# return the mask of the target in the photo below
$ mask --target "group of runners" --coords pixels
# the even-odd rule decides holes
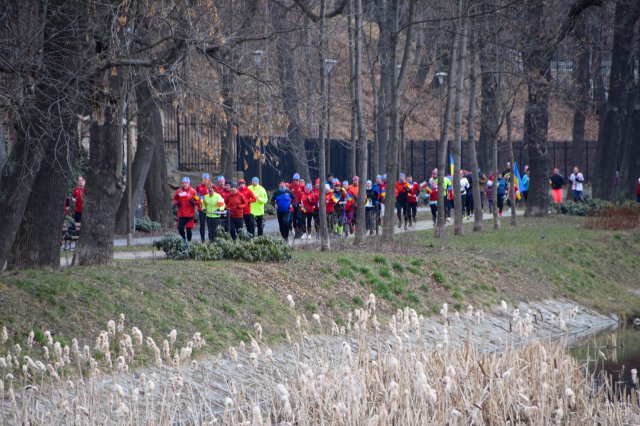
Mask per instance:
[[[192,240],[192,231],[198,218],[201,241],[216,239],[218,226],[224,228],[235,241],[243,227],[250,237],[263,235],[265,207],[268,202],[275,207],[281,237],[288,242],[290,235],[304,240],[318,237],[320,205],[320,179],[308,183],[296,172],[290,181],[282,179],[270,199],[256,176],[249,186],[243,178],[236,183],[227,182],[223,176],[219,176],[214,185],[209,174],[204,173],[200,184],[192,189],[189,177],[182,178],[181,186],[174,194],[173,201],[177,211],[179,235],[187,242]],[[360,181],[358,176],[352,177],[351,181],[337,179],[331,172],[323,183],[325,187],[325,206],[329,232],[332,237],[341,238],[354,233],[357,226],[356,212],[359,196]],[[400,173],[394,187],[397,227],[407,229],[416,224],[418,205],[421,198],[430,206],[434,224],[437,220],[438,172],[435,168],[430,179],[421,183],[415,182],[412,176]],[[365,229],[369,234],[379,234],[387,189],[387,175],[377,175],[374,181],[369,180],[364,183]],[[472,173],[464,168],[460,171],[461,191],[465,216],[473,215]],[[498,207],[502,215],[503,199],[507,196],[509,171],[498,175],[495,184],[499,198]],[[452,179],[450,175],[444,178],[443,189],[446,193],[445,213],[448,219],[453,205]],[[484,206],[485,194],[490,197],[494,182],[493,176],[487,177],[481,172],[478,176],[482,191],[481,202]],[[522,185],[526,195],[529,180],[523,178]],[[528,170],[524,173],[528,179]]]
[[[210,241],[216,240],[218,226],[222,226],[235,241],[241,229],[245,228],[250,237],[263,235],[265,206],[270,203],[275,207],[281,237],[288,242],[290,237],[304,239],[318,238],[321,181],[307,182],[296,172],[290,181],[282,179],[270,198],[257,177],[252,178],[250,186],[242,178],[236,183],[227,182],[223,176],[219,176],[214,185],[209,175],[204,173],[200,184],[192,188],[188,177],[183,178],[181,187],[176,191],[173,201],[177,207],[178,231],[185,241],[191,241],[196,217],[199,222],[201,240],[205,242],[207,234]],[[516,203],[526,203],[528,197],[530,168],[525,165],[522,176],[508,162],[502,172],[487,176],[480,170],[476,176],[466,168],[460,169],[460,188],[463,216],[467,218],[473,215],[475,202],[480,202],[483,211],[493,212],[492,197],[496,192],[498,216],[502,216],[505,205],[510,206],[511,179],[516,193]],[[437,205],[439,191],[445,191],[445,218],[449,222],[454,203],[452,174],[446,173],[441,186],[438,181],[438,169],[434,169],[429,180],[419,183],[414,181],[412,176],[400,173],[394,187],[397,227],[407,229],[416,224],[418,205],[421,199],[430,207],[433,224],[437,222]],[[357,226],[356,210],[359,200],[360,181],[358,176],[342,181],[330,173],[322,183],[325,187],[325,207],[330,236],[341,238],[354,233]],[[387,190],[387,175],[377,175],[374,181],[368,180],[364,183],[365,229],[368,234],[379,233]],[[567,182],[556,167],[549,179],[554,204],[563,201],[563,188]],[[568,180],[574,202],[582,201],[584,175],[575,167]],[[472,188],[474,178],[479,180],[480,200],[474,200]]]

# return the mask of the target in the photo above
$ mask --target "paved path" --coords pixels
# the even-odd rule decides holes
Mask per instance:
[[[121,260],[164,258],[164,254],[160,251],[134,251],[116,251],[114,254],[114,259]],[[416,225],[405,230],[396,228],[395,230],[396,234],[433,229],[434,225],[430,219],[424,219],[419,221]],[[265,226],[265,233],[271,235],[279,235],[277,219],[267,219]],[[134,239],[134,245],[152,245],[155,240],[161,238],[160,235],[155,237],[143,237]],[[315,239],[308,240],[296,239],[294,243],[294,247],[307,247],[313,245],[318,244],[319,240]],[[122,247],[126,246],[126,239],[116,239],[113,244],[117,247]],[[485,212],[483,216],[483,221],[489,221],[493,219],[493,215]],[[419,208],[417,212],[425,212],[430,210],[427,208]],[[468,223],[473,222],[473,218],[468,218],[463,222]],[[199,241],[199,236],[194,233],[194,241]],[[450,226],[454,223],[452,219],[446,226]],[[508,220],[507,215],[501,220]],[[354,236],[351,235],[346,238],[349,239]],[[63,257],[62,264],[66,264]]]

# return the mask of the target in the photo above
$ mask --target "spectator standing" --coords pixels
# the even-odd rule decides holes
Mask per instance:
[[[249,205],[243,194],[238,191],[237,183],[231,184],[231,191],[225,202],[229,209],[230,218],[229,231],[231,237],[234,241],[237,239],[238,233],[242,228],[245,208]]]
[[[575,166],[572,173],[569,178],[572,188],[572,193],[574,202],[578,202],[583,201],[582,197],[583,191],[583,185],[584,179],[583,174],[579,172],[578,166]]]
[[[271,203],[275,206],[281,235],[285,242],[288,242],[289,234],[289,226],[291,215],[291,210],[296,201],[294,193],[289,189],[287,187],[287,183],[282,179],[279,184],[279,188],[274,192],[271,199]]]
[[[524,169],[524,173],[522,177],[521,187],[520,191],[524,200],[525,204],[527,200],[529,187],[530,178],[529,173],[530,173],[529,166],[525,164]]]
[[[258,177],[252,177],[252,185],[249,187],[255,196],[256,200],[250,207],[251,213],[254,217],[257,229],[258,236],[262,236],[264,229],[264,207],[268,200],[268,196],[265,188],[260,185]]]
[[[256,197],[252,190],[246,185],[246,181],[243,179],[238,180],[238,192],[243,195],[247,204],[246,205],[243,212],[243,217],[244,223],[248,233],[251,237],[255,236],[255,222],[253,214],[251,212],[251,205],[257,201]]]
[[[212,186],[208,189],[208,193],[202,200],[202,211],[205,213],[206,217],[208,233],[208,238],[211,243],[217,239],[217,229],[220,223],[220,218],[225,212],[226,207],[224,200],[220,194],[216,192]]]
[[[209,192],[209,188],[211,185],[210,175],[207,173],[203,173],[201,182],[196,188],[196,192],[199,199],[202,200]],[[201,240],[203,243],[205,240],[205,232],[207,224],[207,217],[206,213],[202,210],[202,203],[199,203],[198,212],[199,225]]]
[[[190,187],[190,179],[184,176],[181,182],[181,186],[174,195],[173,200],[174,205],[176,205],[178,209],[177,215],[178,219],[178,232],[183,239],[185,244],[191,241],[192,237],[192,231],[194,224],[194,220],[197,201],[196,200],[197,193],[194,189]]]
[[[550,178],[550,185],[551,183],[553,202],[556,204],[562,204],[563,194],[562,188],[565,183],[564,177],[559,173],[559,168],[553,168],[553,174]]]
[[[83,202],[83,198],[86,181],[82,176],[79,176],[78,181],[77,187],[73,190],[72,199],[75,204],[74,213],[74,221],[79,224],[82,220]]]
[[[498,177],[496,183],[497,197],[497,201],[498,213],[501,218],[503,214],[504,201],[507,196],[508,188],[508,181],[504,178],[502,174],[498,174]]]

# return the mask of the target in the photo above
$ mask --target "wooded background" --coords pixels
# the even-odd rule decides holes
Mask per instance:
[[[59,237],[65,200],[76,175],[87,176],[83,230],[76,252],[77,264],[105,264],[112,260],[114,231],[125,232],[130,206],[123,195],[129,184],[135,200],[144,198],[150,218],[170,227],[173,166],[234,177],[253,170],[265,180],[294,169],[307,179],[324,176],[339,163],[343,179],[357,174],[362,181],[385,172],[392,187],[399,172],[415,168],[415,141],[433,140],[429,164],[438,164],[441,181],[451,151],[458,169],[463,166],[486,173],[502,169],[505,161],[527,162],[531,169],[531,187],[525,215],[542,216],[548,214],[548,178],[554,166],[588,168],[594,196],[609,199],[632,198],[640,172],[639,1],[630,0],[498,0],[490,1],[450,0],[434,2],[411,0],[163,0],[29,0],[0,2],[0,236],[0,264],[3,268],[59,268]],[[136,127],[131,164],[126,161],[126,135],[133,122]],[[393,239],[392,209],[387,209],[383,238]],[[565,144],[560,165],[555,142]],[[322,229],[322,249],[329,249],[326,229]],[[393,191],[387,191],[387,205],[393,205]],[[461,221],[456,220],[456,233],[461,233]],[[443,235],[444,223],[439,223],[437,233]],[[363,241],[360,228],[355,243]]]

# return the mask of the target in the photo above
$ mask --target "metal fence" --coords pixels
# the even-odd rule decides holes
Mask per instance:
[[[188,114],[170,104],[162,108],[164,143],[177,150],[178,169],[189,171],[212,170],[219,170],[221,165],[221,142],[224,135],[224,128],[216,116],[212,115],[205,119]]]
[[[221,142],[224,135],[224,126],[213,116],[205,120],[193,118],[172,105],[162,107],[164,139],[167,146],[177,150],[178,169],[189,171],[208,171],[213,174],[221,171]],[[290,179],[296,171],[294,158],[287,139],[283,137],[270,137],[263,150],[266,160],[262,167],[263,185],[270,188],[276,187],[280,178]],[[436,167],[439,154],[438,142],[434,140],[409,140],[405,142],[406,151],[404,172],[411,174],[415,181],[423,181],[429,177],[432,169]],[[255,151],[255,137],[238,135],[237,139],[237,169],[248,178],[259,175],[260,164]],[[571,173],[574,162],[571,157],[572,145],[570,141],[548,141],[549,168],[558,167],[565,176]],[[348,150],[349,142],[344,140],[332,139],[330,143],[330,171],[342,179],[348,178],[347,173]],[[306,139],[304,144],[311,175],[315,178],[319,175],[318,146],[317,139]],[[594,141],[585,141],[585,162],[582,168],[586,181],[590,180],[593,168],[596,144]],[[529,156],[521,141],[516,141],[513,145],[515,159],[521,167],[528,163]],[[462,166],[470,167],[469,151],[463,140],[462,149]],[[507,162],[506,149],[499,149],[498,162],[501,167]],[[371,170],[371,144],[369,144],[369,170]]]

